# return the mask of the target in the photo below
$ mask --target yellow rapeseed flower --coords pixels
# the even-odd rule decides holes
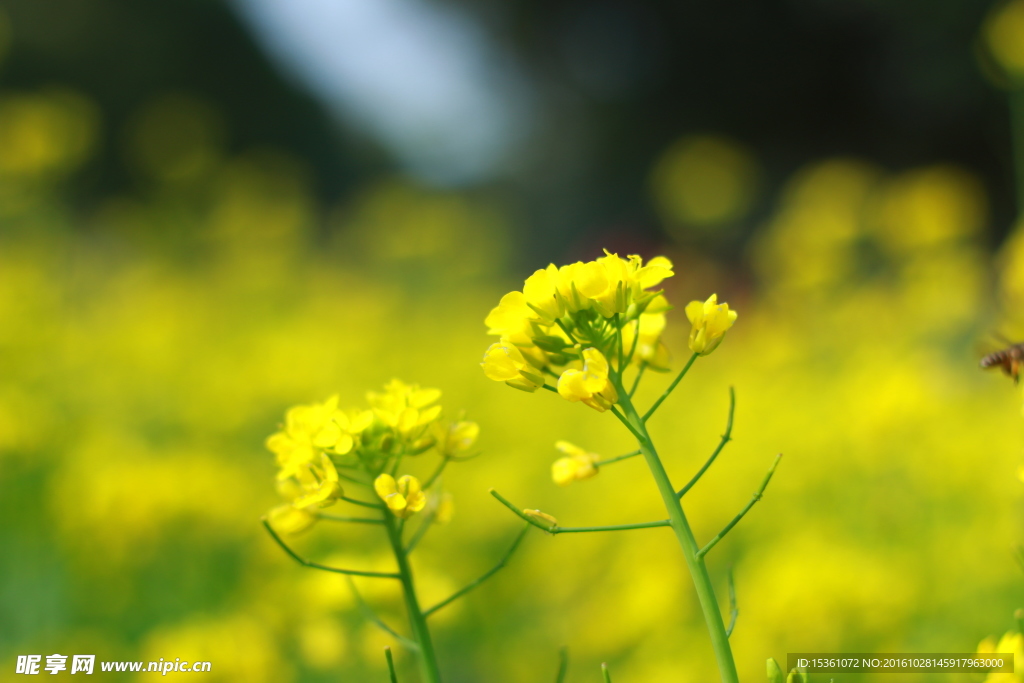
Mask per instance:
[[[440,441],[442,454],[447,457],[463,455],[473,447],[479,434],[480,429],[477,423],[469,421],[458,421],[447,426],[443,431],[443,435]]]
[[[637,320],[629,322],[622,330],[623,347],[628,351],[636,345],[632,361],[636,365],[644,364],[655,370],[665,370],[669,369],[670,355],[667,347],[661,339],[662,334],[667,324],[666,314],[662,312],[652,313],[645,313],[639,316]],[[635,339],[638,333],[640,338]]]
[[[558,394],[572,402],[581,401],[602,413],[618,401],[618,394],[609,379],[609,366],[606,358],[595,347],[583,350],[583,369],[567,369],[560,376],[557,385]]]
[[[305,494],[294,500],[293,505],[300,510],[314,506],[326,507],[334,503],[342,494],[342,490],[336,468],[330,458],[325,454],[321,454],[319,468],[308,464],[297,472],[297,478]]]
[[[519,348],[507,338],[503,337],[500,341],[493,344],[486,350],[484,358],[481,364],[487,377],[496,381],[503,381],[508,385],[531,393],[544,384],[544,378],[535,367],[526,360]]]
[[[736,311],[730,310],[727,303],[718,304],[717,299],[717,294],[712,294],[706,302],[694,301],[686,306],[685,312],[692,325],[689,341],[689,347],[695,353],[702,355],[708,355],[720,344],[726,332],[731,328],[737,317]]]
[[[317,516],[305,509],[299,509],[290,504],[284,504],[271,509],[267,516],[269,522],[274,529],[280,532],[288,534],[297,534],[310,528],[317,520]]]
[[[1024,661],[1024,637],[1019,633],[1011,631],[1006,633],[997,644],[993,638],[987,638],[980,643],[977,649],[978,654],[1013,653],[1015,662]],[[982,683],[1021,683],[1021,676],[1016,673],[990,673]]]
[[[426,496],[422,490],[419,480],[411,475],[404,475],[396,481],[390,474],[380,474],[374,482],[374,488],[378,495],[395,515],[404,519],[423,509],[426,504]]]
[[[266,442],[267,448],[273,452],[280,467],[279,480],[295,476],[305,466],[316,461],[317,455],[324,450],[343,455],[353,450],[357,436],[370,425],[373,416],[365,411],[348,414],[338,409],[338,398],[335,394],[324,402],[292,407],[286,412],[285,428],[269,437]]]
[[[485,319],[489,334],[509,339],[512,343],[530,345],[533,333],[532,320],[537,317],[536,311],[530,307],[527,297],[523,292],[513,291],[503,296],[499,303],[488,315]]]
[[[555,461],[552,466],[552,479],[558,486],[566,486],[575,481],[581,481],[595,476],[598,472],[596,464],[601,457],[597,454],[587,452],[583,449],[567,441],[558,441],[554,446],[566,456]]]
[[[442,410],[441,406],[433,404],[441,397],[441,391],[436,389],[421,388],[417,385],[408,385],[395,378],[384,387],[384,393],[368,392],[367,397],[375,416],[384,424],[393,429],[402,436],[417,440],[426,427],[438,419]]]

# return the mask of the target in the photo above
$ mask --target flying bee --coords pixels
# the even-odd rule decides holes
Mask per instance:
[[[1005,374],[1013,378],[1015,384],[1018,383],[1021,371],[1024,366],[1024,343],[1017,343],[1000,350],[987,355],[980,360],[980,367],[984,369],[995,367],[1000,367]]]

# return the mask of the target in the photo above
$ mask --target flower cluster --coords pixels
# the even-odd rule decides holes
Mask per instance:
[[[481,364],[487,377],[531,393],[546,385],[545,374],[558,379],[554,388],[566,400],[583,403],[602,413],[620,400],[612,378],[631,364],[658,370],[669,369],[669,352],[661,338],[666,325],[665,313],[671,308],[658,285],[674,274],[671,261],[659,255],[646,263],[636,254],[624,259],[606,251],[603,257],[556,268],[553,264],[530,275],[521,290],[507,293],[485,319],[489,333],[500,338],[486,350]],[[693,326],[689,346],[694,353],[705,355],[713,351],[736,318],[736,313],[714,295],[706,302],[692,302],[685,311]]]
[[[557,441],[554,446],[565,456],[555,461],[552,466],[552,479],[558,486],[567,486],[573,482],[588,479],[597,475],[600,456],[595,453],[590,453],[579,447],[567,441]]]
[[[405,518],[424,509],[427,504],[425,488],[417,478],[408,474],[395,478],[404,457],[422,455],[434,450],[442,460],[437,475],[448,461],[468,458],[479,433],[478,424],[463,420],[447,423],[441,421],[440,391],[392,380],[381,392],[367,392],[369,408],[339,409],[337,395],[321,403],[296,406],[288,410],[280,430],[267,439],[266,446],[276,456],[278,489],[288,502],[271,510],[268,517],[274,527],[289,533],[297,533],[311,527],[318,518],[317,511],[345,498],[341,480],[372,490],[395,516]],[[437,504],[450,517],[451,501],[438,495]]]

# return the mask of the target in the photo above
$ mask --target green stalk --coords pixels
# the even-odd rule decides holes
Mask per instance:
[[[418,602],[411,568],[402,541],[396,517],[389,512],[385,514],[385,525],[398,568],[413,638],[419,646],[418,659],[423,683],[442,683],[436,656],[425,617]]]
[[[627,425],[638,439],[638,443],[661,495],[673,530],[681,547],[700,602],[723,683],[738,683],[738,676],[725,625],[703,557],[698,557],[699,548],[675,491],[646,428],[645,419],[639,415],[622,385],[621,377],[612,375],[611,379],[619,396],[619,403]],[[696,357],[695,353],[687,365],[687,370]]]

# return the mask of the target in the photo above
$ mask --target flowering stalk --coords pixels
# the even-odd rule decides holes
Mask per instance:
[[[621,257],[608,253],[595,261],[539,270],[526,280],[522,292],[510,292],[484,321],[500,340],[487,349],[482,364],[486,376],[523,391],[552,390],[570,402],[579,402],[601,413],[610,411],[637,440],[638,451],[607,459],[562,440],[555,447],[565,455],[552,465],[552,480],[561,487],[596,476],[601,468],[642,454],[661,496],[669,519],[661,521],[603,526],[562,527],[554,516],[538,510],[520,509],[492,489],[492,495],[523,520],[551,534],[634,530],[670,526],[680,546],[700,602],[723,683],[739,683],[729,639],[735,620],[735,597],[730,578],[731,624],[726,628],[704,557],[760,499],[777,465],[777,459],[747,506],[704,547],[699,546],[682,507],[681,498],[709,468],[731,437],[735,397],[731,391],[728,426],[716,450],[692,479],[678,492],[673,486],[646,425],[700,357],[710,354],[719,346],[738,315],[713,294],[705,301],[692,301],[684,310],[692,326],[688,344],[692,356],[660,397],[642,414],[632,400],[646,370],[668,371],[670,353],[661,338],[669,305],[661,291],[649,291],[674,272],[670,260],[660,256],[644,264],[640,256]],[[636,375],[628,390],[624,380],[627,370],[636,366]],[[544,374],[558,378],[555,388],[545,383]]]
[[[664,503],[674,533],[681,547],[701,605],[722,679],[724,683],[738,683],[738,677],[726,629],[709,574],[702,556],[698,556],[699,548],[682,507],[647,429],[645,420],[639,415],[628,396],[623,395],[620,400],[625,420],[638,439],[638,443]],[[621,388],[621,378],[615,376],[612,381]]]
[[[502,568],[523,539],[521,534],[494,568],[433,608],[421,608],[409,558],[431,526],[446,522],[451,515],[451,498],[440,490],[440,476],[448,464],[469,459],[480,428],[474,423],[461,420],[449,424],[440,421],[439,391],[393,381],[381,393],[369,392],[370,410],[339,411],[336,396],[320,404],[297,406],[288,411],[282,429],[267,440],[267,447],[275,453],[279,467],[278,489],[290,502],[272,509],[262,521],[268,533],[288,555],[304,566],[345,575],[358,605],[366,617],[417,656],[422,683],[442,683],[440,669],[427,621],[431,613],[462,597]],[[320,520],[382,526],[397,569],[387,572],[332,567],[305,559],[289,547],[280,535],[304,532]],[[410,637],[404,636],[380,619],[357,591],[351,576],[399,580],[411,630]],[[432,451],[441,459],[423,485],[417,477],[407,474],[398,476],[399,470]],[[372,516],[352,516],[326,513],[319,510],[341,503],[357,506]],[[376,493],[376,501],[345,495],[341,481],[352,483]],[[405,539],[406,523],[419,514],[419,526],[409,539]],[[394,667],[388,650],[388,664],[394,681]]]

